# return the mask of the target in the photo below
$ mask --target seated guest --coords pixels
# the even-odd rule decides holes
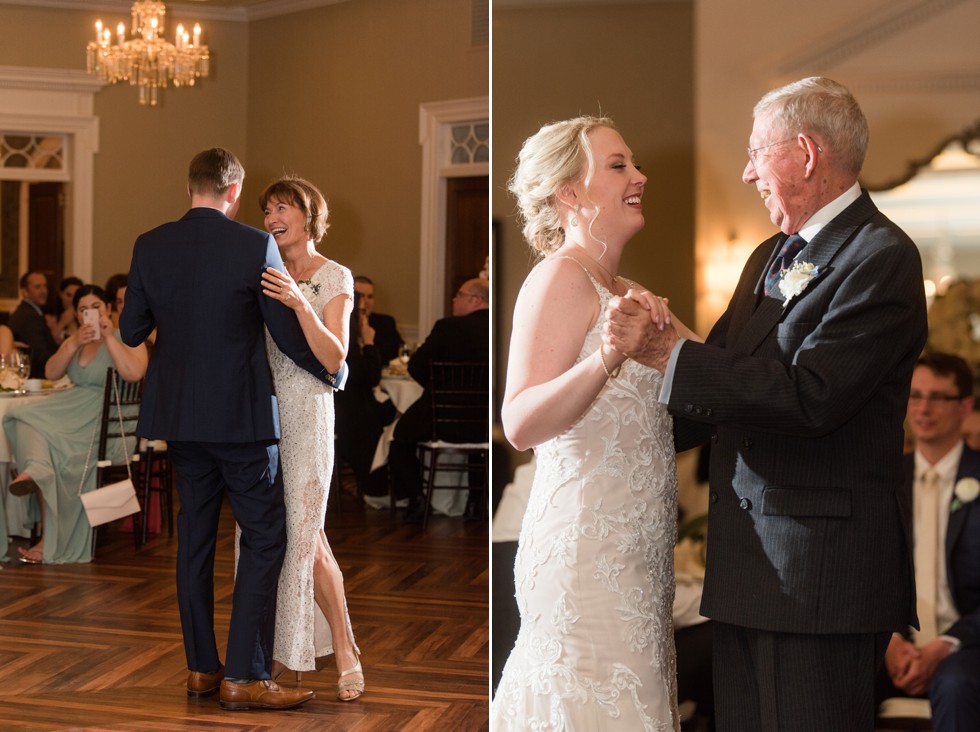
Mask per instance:
[[[489,363],[489,292],[486,280],[475,278],[465,282],[453,298],[453,316],[437,320],[430,334],[412,357],[408,365],[409,374],[424,387],[428,385],[431,361],[456,361]],[[432,437],[432,412],[431,395],[426,389],[420,398],[408,408],[395,427],[389,457],[391,475],[398,497],[409,497],[409,506],[404,520],[411,523],[421,523],[424,511],[421,493],[420,468],[415,445]],[[474,503],[475,497],[472,493],[466,509],[470,518],[480,508]]]
[[[334,392],[338,459],[342,459],[352,466],[360,495],[381,495],[387,493],[386,470],[370,471],[378,442],[384,429],[395,418],[395,409],[390,400],[380,403],[375,396],[374,389],[381,382],[382,358],[375,344],[375,333],[365,313],[359,309],[360,295],[355,291],[354,306],[350,316],[349,337],[350,344],[347,355],[348,378],[345,390]]]
[[[27,272],[21,278],[19,283],[23,300],[11,315],[8,323],[16,340],[26,345],[31,361],[31,378],[44,378],[45,363],[59,347],[42,309],[48,300],[48,286],[46,276],[40,272]]]
[[[107,281],[105,287],[105,291],[111,319],[116,327],[118,328],[119,315],[123,308],[128,276],[126,273],[119,273],[111,276]]]
[[[976,500],[980,475],[980,453],[964,445],[961,435],[962,422],[973,409],[973,373],[961,357],[935,352],[920,359],[913,373],[908,408],[908,424],[915,437],[915,454],[905,457],[905,489],[906,513],[912,517],[917,611],[920,629],[905,636],[894,634],[890,641],[876,691],[877,700],[896,696],[929,697],[932,714],[932,729],[936,732],[959,730],[980,730],[980,501]]]
[[[404,342],[398,332],[395,319],[390,315],[374,312],[375,289],[372,280],[366,276],[359,275],[354,277],[354,290],[361,295],[361,305],[364,312],[368,317],[368,322],[375,332],[375,343],[380,353],[384,365],[399,355],[399,350]]]
[[[58,307],[56,313],[55,337],[58,344],[77,331],[77,323],[76,314],[72,305],[74,294],[83,283],[81,279],[73,276],[63,278],[59,285],[59,292]]]
[[[980,451],[980,402],[975,401],[974,407],[964,420],[962,427],[962,435],[967,446],[974,450]]]
[[[73,305],[78,314],[79,330],[66,339],[46,364],[45,377],[52,380],[68,375],[76,388],[55,393],[36,403],[14,403],[6,410],[2,423],[19,474],[9,486],[10,493],[17,495],[35,494],[40,504],[43,526],[41,542],[27,550],[20,548],[21,562],[53,564],[91,561],[91,529],[79,497],[85,460],[100,418],[107,368],[114,367],[124,381],[136,381],[143,377],[148,362],[145,347],[131,348],[122,343],[108,316],[105,291],[94,285],[84,285],[75,292]],[[123,441],[113,440],[108,458],[118,464],[125,460]],[[95,488],[95,458],[93,454],[82,492]],[[90,311],[98,314],[95,322],[87,321],[85,313]]]

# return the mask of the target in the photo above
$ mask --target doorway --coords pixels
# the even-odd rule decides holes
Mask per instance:
[[[451,314],[453,296],[464,282],[476,277],[484,266],[489,250],[489,197],[488,178],[484,176],[448,178],[446,189],[446,232],[444,301],[446,314]]]

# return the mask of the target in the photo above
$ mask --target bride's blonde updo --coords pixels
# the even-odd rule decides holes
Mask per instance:
[[[612,120],[606,117],[583,116],[546,125],[525,141],[518,156],[518,165],[508,184],[508,189],[517,200],[520,217],[523,221],[523,234],[528,244],[540,254],[549,254],[563,245],[565,236],[556,194],[563,185],[584,181],[587,186],[595,167],[588,135],[592,130],[601,127],[616,128]]]

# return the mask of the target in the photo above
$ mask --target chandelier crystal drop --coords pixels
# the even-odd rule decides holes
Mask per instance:
[[[117,25],[115,39],[108,28],[104,28],[101,19],[96,22],[96,40],[87,44],[87,71],[105,82],[114,84],[124,80],[139,87],[139,101],[141,105],[158,106],[159,90],[168,86],[171,80],[175,87],[194,86],[198,78],[209,76],[209,48],[201,43],[201,26],[195,23],[191,34],[181,25],[176,26],[175,43],[164,41],[166,7],[163,2],[145,0],[132,3],[131,40],[127,40],[123,22]]]

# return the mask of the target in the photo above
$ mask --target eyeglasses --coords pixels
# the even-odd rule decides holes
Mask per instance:
[[[454,298],[467,297],[477,297],[479,296],[469,293],[465,292],[461,290],[455,293]]]
[[[935,392],[924,394],[917,392],[911,392],[909,398],[909,402],[926,402],[927,404],[938,403],[950,403],[960,401],[966,397]]]
[[[796,140],[796,137],[792,137],[755,148],[747,148],[747,156],[754,166],[757,162],[757,153],[772,147],[790,142]]]
[[[756,165],[759,152],[775,146],[791,142],[797,139],[797,137],[793,137],[772,143],[754,148],[746,148],[747,155],[752,164]],[[822,153],[823,151],[821,146],[815,144],[811,137],[811,143],[813,141],[818,152]]]

